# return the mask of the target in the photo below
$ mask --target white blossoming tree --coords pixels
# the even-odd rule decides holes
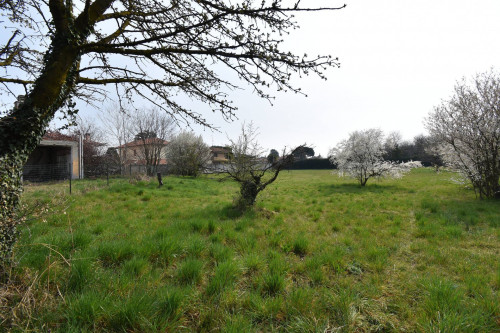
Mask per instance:
[[[467,182],[472,185],[477,195],[481,198],[490,198],[500,196],[500,187],[499,183],[500,173],[500,73],[490,72],[477,74],[470,83],[464,79],[456,84],[454,94],[450,99],[444,101],[436,107],[426,120],[426,126],[430,133],[440,142],[439,151],[445,164],[459,171]]]
[[[329,153],[331,162],[337,165],[339,176],[346,176],[351,177],[357,180],[361,186],[365,186],[367,182],[370,178],[385,177],[400,178],[406,173],[413,168],[422,166],[420,162],[413,162],[401,163],[384,161],[383,157],[386,152],[388,142],[384,140],[384,133],[379,129],[367,129],[369,130],[357,131],[351,133],[348,139],[342,141],[334,148]]]

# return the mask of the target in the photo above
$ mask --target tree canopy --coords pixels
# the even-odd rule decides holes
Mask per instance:
[[[311,157],[315,155],[314,149],[306,146],[298,146],[293,152],[292,150],[292,154],[296,160],[303,160],[307,158],[307,157]]]
[[[184,131],[175,136],[167,146],[166,149],[166,155],[169,165],[169,172],[184,176],[191,176],[196,177],[207,168],[208,165],[211,161],[211,150],[203,141],[202,137],[196,135],[192,132]]]
[[[182,105],[176,97],[180,93],[204,102],[227,118],[232,118],[236,108],[228,99],[222,88],[234,89],[238,85],[221,77],[213,63],[218,64],[235,72],[239,79],[248,82],[261,97],[271,98],[265,89],[272,86],[277,89],[300,92],[300,88],[292,86],[289,80],[293,73],[301,74],[315,73],[321,76],[325,67],[337,65],[337,61],[329,56],[308,57],[296,55],[281,49],[282,37],[298,27],[293,18],[292,12],[326,10],[339,8],[304,8],[300,2],[242,0],[230,3],[220,0],[159,1],[155,0],[137,1],[96,0],[92,1],[17,1],[11,0],[1,4],[2,16],[11,21],[10,38],[6,40],[0,54],[0,66],[5,70],[0,79],[5,91],[11,91],[11,85],[23,85],[30,98],[45,95],[43,107],[51,106],[61,92],[61,103],[70,94],[88,101],[96,101],[110,92],[104,86],[111,85],[120,98],[132,100],[139,96],[174,115],[208,125],[202,114],[193,111]]]
[[[135,141],[144,140],[151,138],[157,138],[157,134],[153,131],[145,130],[136,134],[134,138]]]
[[[268,163],[272,164],[277,162],[280,156],[279,157],[279,152],[275,149],[271,149],[269,155],[268,154],[267,159]]]

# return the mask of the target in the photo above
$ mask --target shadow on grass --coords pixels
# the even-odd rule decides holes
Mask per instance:
[[[254,213],[250,211],[242,211],[236,208],[231,204],[226,204],[224,205],[215,205],[208,207],[191,209],[190,216],[197,217],[212,218],[224,220],[235,220],[240,218],[244,216],[248,216]]]
[[[258,208],[256,206],[243,211],[237,208],[231,204],[227,204],[221,207],[219,206],[205,211],[212,216],[216,216],[222,220],[234,220],[242,218],[246,218],[253,219],[257,217],[257,212]]]
[[[467,227],[476,225],[477,224],[486,224],[493,228],[500,228],[500,217],[498,214],[498,206],[500,202],[498,199],[486,199],[482,200],[476,199],[467,201],[461,200],[442,200],[439,204],[439,208],[435,213],[439,214],[443,222],[450,224],[459,225],[463,224]],[[423,200],[422,204],[422,208],[426,208]]]
[[[230,204],[224,206],[220,212],[220,216],[224,219],[231,219],[231,220],[239,218],[243,216],[246,212],[239,209]]]
[[[348,193],[360,193],[358,194],[367,193],[381,193],[379,194],[388,193],[395,193],[400,191],[404,191],[404,189],[400,187],[392,185],[368,184],[363,187],[356,183],[344,183],[342,184],[334,184],[322,185],[318,186],[318,191],[325,195],[337,194]]]

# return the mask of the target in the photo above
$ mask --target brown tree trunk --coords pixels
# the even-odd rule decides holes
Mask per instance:
[[[260,191],[259,190],[258,185],[254,182],[250,181],[246,181],[242,183],[241,184],[240,193],[241,197],[240,208],[244,208],[253,206],[255,202],[257,196]]]
[[[45,59],[45,66],[41,74],[34,84],[33,88],[19,108],[15,110],[0,120],[0,259],[3,266],[8,259],[16,238],[16,230],[18,222],[15,217],[15,210],[18,204],[22,190],[21,174],[23,166],[30,155],[39,143],[46,130],[48,123],[52,120],[57,109],[61,107],[70,94],[75,84],[76,73],[79,63],[79,57],[77,48],[70,45],[58,42],[65,39],[56,37],[53,41],[51,51]]]

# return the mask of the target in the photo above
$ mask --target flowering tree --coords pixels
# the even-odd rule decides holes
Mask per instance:
[[[348,176],[354,178],[359,182],[361,186],[365,186],[368,180],[373,177],[385,177],[400,178],[412,168],[421,166],[420,162],[413,162],[401,163],[384,161],[383,157],[386,152],[385,148],[389,143],[384,140],[384,136],[382,131],[378,129],[369,129],[362,131],[356,131],[350,134],[349,138],[340,142],[337,146],[330,151],[330,161],[334,164],[336,164],[339,171],[339,176]]]
[[[203,141],[202,136],[197,136],[191,132],[181,132],[167,145],[166,156],[170,169],[172,173],[187,176],[198,176],[201,171],[206,168],[211,159],[211,153],[210,149]]]
[[[447,165],[458,170],[471,185],[480,198],[491,198],[500,195],[499,179],[500,175],[500,74],[492,72],[477,74],[470,83],[464,79],[456,84],[454,94],[451,98],[435,108],[426,120],[426,126],[430,133],[436,137],[441,144],[439,150],[443,159]]]

